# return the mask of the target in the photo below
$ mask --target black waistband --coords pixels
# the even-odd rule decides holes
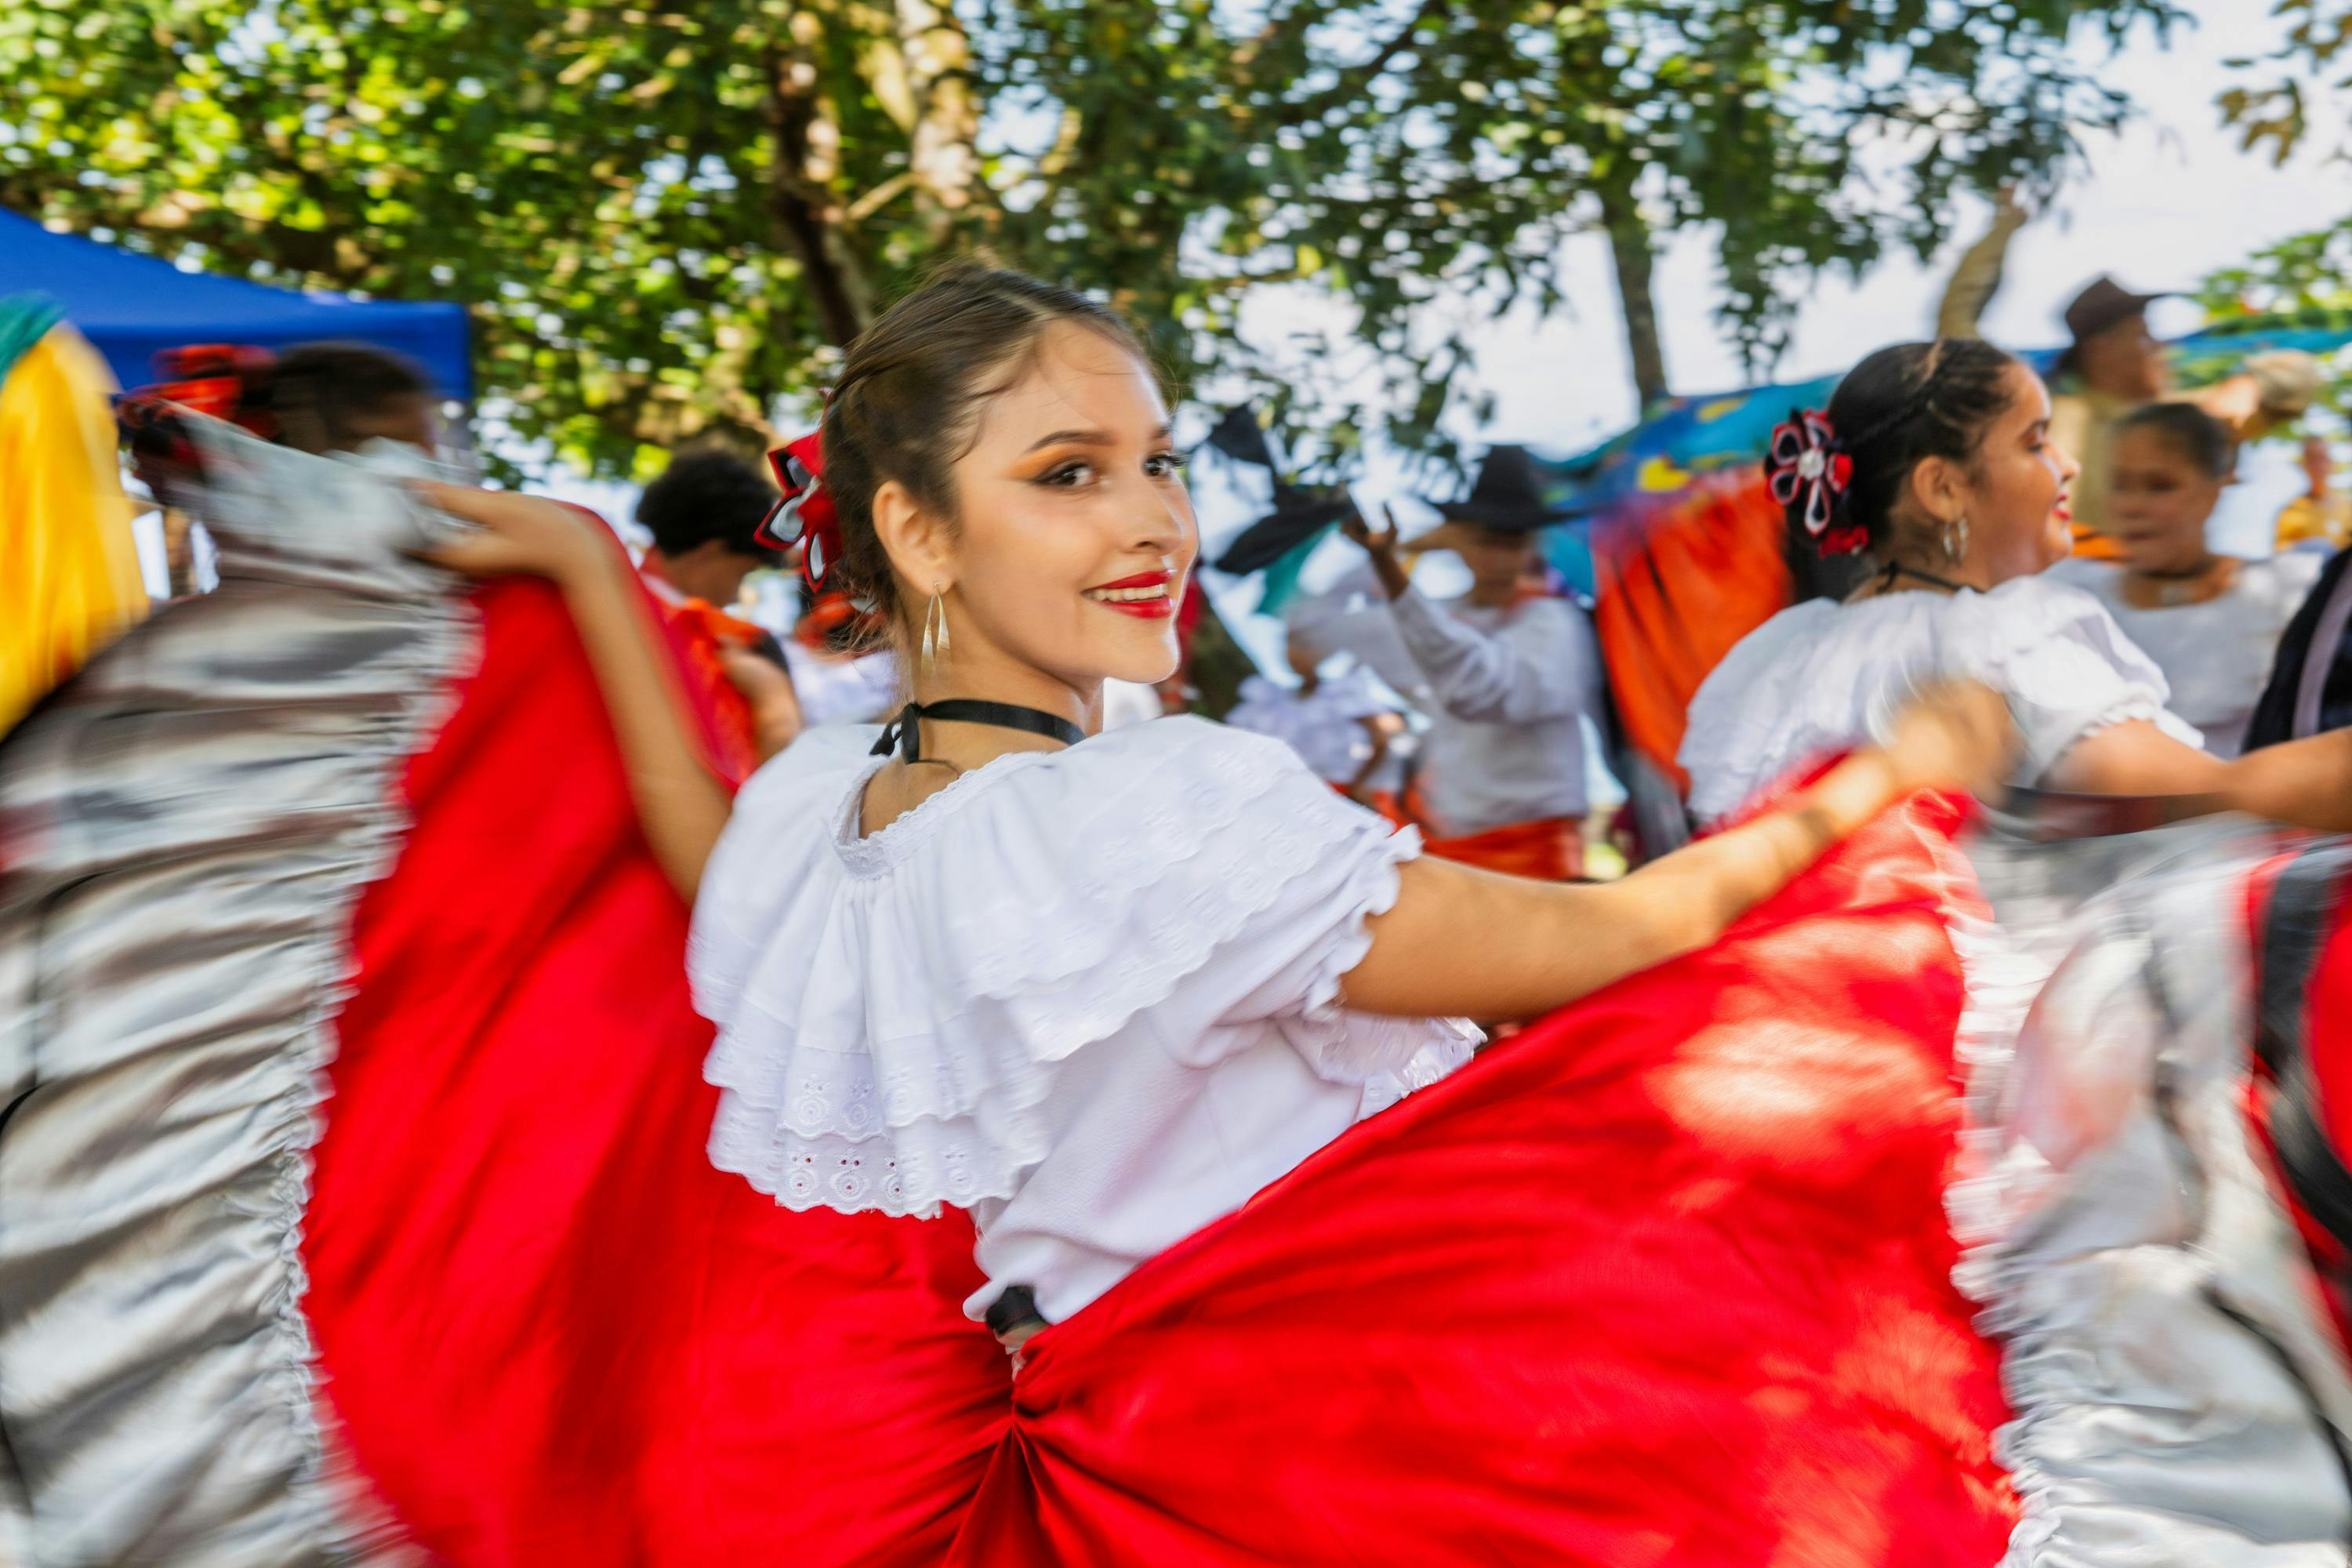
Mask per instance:
[[[2227,810],[2227,802],[2211,795],[2120,795],[2074,794],[2018,787],[2007,790],[1990,807],[1991,819],[2000,826],[2015,836],[2037,842],[2104,837],[2146,831]]]
[[[983,1320],[986,1327],[1000,1339],[1022,1328],[1047,1326],[1037,1308],[1033,1289],[1025,1285],[1014,1284],[1005,1288],[987,1309]]]

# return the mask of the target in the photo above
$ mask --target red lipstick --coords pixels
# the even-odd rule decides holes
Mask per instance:
[[[1139,619],[1160,619],[1172,616],[1181,599],[1182,584],[1168,569],[1158,569],[1087,588],[1084,595],[1102,607]]]

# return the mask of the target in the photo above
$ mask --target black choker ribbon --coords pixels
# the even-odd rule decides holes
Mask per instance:
[[[908,702],[886,727],[868,754],[886,757],[895,749],[908,764],[921,761],[919,726],[922,720],[972,723],[1017,730],[1061,741],[1066,745],[1075,745],[1086,738],[1084,730],[1067,719],[1027,707],[981,700],[947,700],[927,704]]]
[[[2179,583],[2192,582],[2213,572],[2220,564],[2221,557],[2216,554],[2210,554],[2203,562],[2195,566],[2184,570],[2166,572],[2137,568],[2131,569],[2134,574],[2147,580],[2162,583]]]
[[[1892,589],[1900,577],[1908,577],[1929,585],[1955,593],[1962,591],[1969,586],[1921,570],[1897,561],[1889,561],[1880,573],[1882,589]]]

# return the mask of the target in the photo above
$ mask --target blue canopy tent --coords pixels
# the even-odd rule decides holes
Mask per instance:
[[[473,394],[467,310],[456,303],[362,300],[327,292],[297,292],[219,275],[185,272],[163,261],[71,236],[56,234],[21,215],[0,209],[0,295],[34,291],[57,300],[68,321],[103,355],[120,384],[129,388],[153,380],[152,357],[160,350],[194,343],[230,342],[274,349],[321,340],[359,341],[402,354],[424,366],[440,396],[470,403]]]

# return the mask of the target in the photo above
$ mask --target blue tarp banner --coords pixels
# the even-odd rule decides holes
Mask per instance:
[[[441,396],[470,402],[473,393],[467,312],[457,303],[362,300],[335,294],[298,292],[213,274],[184,272],[168,263],[76,237],[55,234],[18,214],[0,210],[0,295],[34,292],[55,300],[67,320],[105,357],[118,381],[127,388],[153,381],[152,356],[161,350],[194,343],[234,343],[276,349],[322,340],[359,341],[398,353],[423,365]]]
[[[1795,383],[1763,385],[1712,395],[1671,398],[1636,426],[1588,451],[1546,463],[1549,500],[1585,516],[1609,512],[1629,501],[1676,494],[1699,476],[1759,464],[1772,428],[1800,408],[1824,406],[1839,378],[1833,375]],[[2274,350],[2299,350],[2319,355],[2333,354],[2352,342],[2352,316],[2324,310],[2297,315],[2255,315],[2224,319],[2168,344],[2180,385],[2200,386],[2231,374],[2248,356]],[[2028,351],[2021,357],[2046,375],[2058,357],[2057,350]]]

